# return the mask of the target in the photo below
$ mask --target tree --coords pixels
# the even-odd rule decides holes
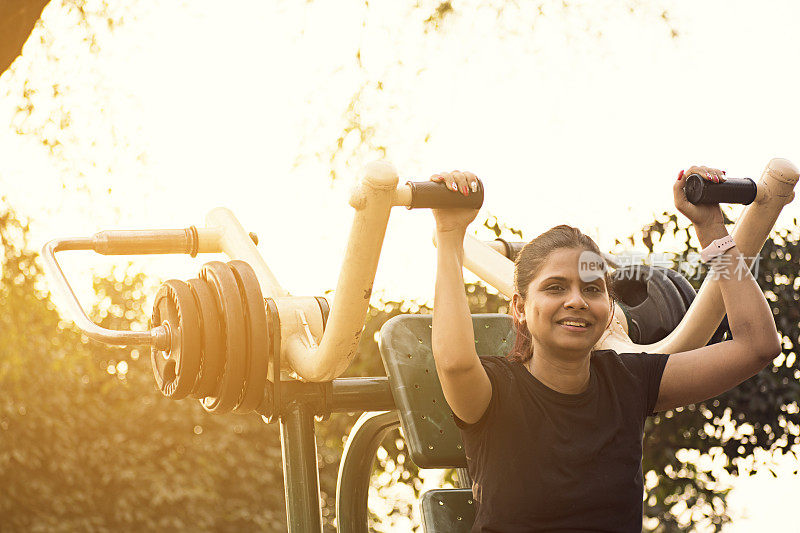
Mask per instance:
[[[20,53],[23,45],[28,38],[43,9],[50,0],[8,0],[0,5],[0,33],[3,37],[0,41],[0,74],[2,74]]]

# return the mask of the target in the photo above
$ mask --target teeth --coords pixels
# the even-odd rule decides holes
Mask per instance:
[[[582,327],[586,327],[586,324],[582,323],[575,322],[569,321],[563,321],[560,323],[567,325]]]

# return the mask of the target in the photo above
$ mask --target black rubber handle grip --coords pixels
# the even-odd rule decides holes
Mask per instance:
[[[718,204],[722,203],[750,205],[756,197],[757,189],[756,183],[751,178],[726,178],[725,182],[715,183],[703,178],[699,174],[693,173],[686,178],[684,189],[687,199],[693,204]]]
[[[423,208],[472,208],[477,209],[481,207],[484,199],[484,189],[481,181],[477,180],[477,191],[473,192],[471,190],[467,196],[448,188],[444,182],[423,181],[421,182],[407,182],[411,189],[412,197],[408,209]]]
[[[495,241],[500,241],[504,246],[505,251],[504,255],[510,260],[514,261],[523,247],[528,243],[524,242],[515,242],[517,241],[509,242],[504,239],[500,238],[496,238]]]

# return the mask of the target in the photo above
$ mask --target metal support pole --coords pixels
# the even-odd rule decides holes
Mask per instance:
[[[308,404],[294,401],[286,405],[280,420],[287,522],[289,533],[321,533],[322,527],[318,472],[313,410]]]
[[[385,410],[396,410],[387,377],[367,377],[363,378],[339,378],[327,383],[315,383],[292,381],[281,382],[280,426],[288,533],[320,533],[322,529],[316,442],[315,437],[315,415],[327,416],[334,412]],[[374,461],[375,450],[370,450],[363,457],[350,453],[356,463],[360,461],[371,466]],[[364,483],[345,482],[344,487],[347,492],[352,487],[367,489],[371,467]],[[363,508],[363,519],[356,522],[366,528],[366,507]],[[349,465],[347,472],[359,473],[359,468]],[[337,500],[342,486],[341,480],[337,489]],[[392,415],[397,425],[397,412]],[[349,502],[353,498],[345,497]]]

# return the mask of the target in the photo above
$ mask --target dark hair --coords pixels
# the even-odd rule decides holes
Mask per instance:
[[[593,239],[583,233],[578,229],[568,225],[559,225],[550,229],[533,239],[522,247],[515,260],[514,279],[514,290],[521,295],[523,301],[528,299],[528,288],[531,282],[539,273],[551,253],[559,249],[579,249],[593,252],[602,257],[601,251]],[[524,363],[528,362],[532,356],[532,340],[526,324],[519,322],[513,314],[516,334],[516,343],[507,357],[512,360]],[[612,313],[617,298],[613,291],[610,275],[606,267],[604,275],[606,287],[611,300]]]

